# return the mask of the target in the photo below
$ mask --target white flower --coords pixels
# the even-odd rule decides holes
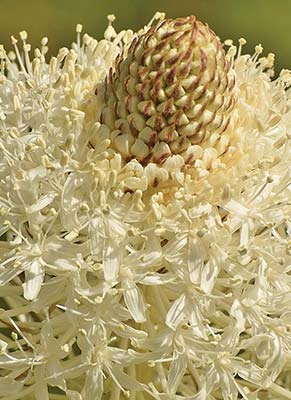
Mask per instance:
[[[223,50],[217,37],[193,17],[171,21],[159,12],[150,23],[137,33],[130,31],[114,32],[112,15],[103,39],[98,41],[86,34],[81,37],[82,26],[77,25],[77,40],[70,49],[63,48],[49,61],[46,56],[48,39],[44,38],[32,57],[26,32],[20,32],[21,46],[12,38],[14,52],[7,53],[1,46],[0,53],[0,392],[3,400],[31,399],[112,400],[125,399],[199,400],[238,399],[291,399],[290,370],[291,285],[290,276],[291,254],[291,144],[290,139],[291,117],[290,72],[283,70],[278,78],[272,79],[274,55],[261,56],[262,48],[258,45],[253,56],[242,54],[243,38],[237,48],[228,40]],[[184,36],[183,48],[192,69],[181,85],[175,74],[189,69],[182,59],[177,67],[177,46]],[[194,59],[185,38],[197,26],[204,32],[193,48]],[[148,73],[151,80],[135,85],[135,79],[146,79]],[[161,73],[174,68],[161,82]],[[136,92],[141,94],[152,98],[140,100]],[[190,92],[191,110],[186,107]],[[153,98],[160,101],[157,111]]]

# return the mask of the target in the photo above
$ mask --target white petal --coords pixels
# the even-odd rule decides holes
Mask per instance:
[[[8,343],[0,339],[0,353],[4,353],[6,350],[8,346]]]
[[[200,217],[203,215],[208,215],[211,213],[212,209],[212,207],[210,203],[202,203],[200,204],[199,204],[195,207],[191,208],[189,211],[189,215],[191,219],[194,218]]]
[[[145,385],[142,384],[128,375],[123,372],[120,368],[121,367],[117,367],[113,364],[106,363],[107,370],[114,381],[120,388],[127,389],[134,391],[140,391],[145,389]]]
[[[125,280],[127,281],[124,281],[124,300],[129,311],[132,317],[136,322],[141,323],[146,321],[146,314],[145,316],[146,307],[141,292],[133,282],[129,280]]]
[[[70,390],[66,390],[66,394],[68,399],[71,400],[83,400],[82,396],[81,395],[81,394],[76,391]]]
[[[126,224],[119,221],[118,220],[117,218],[112,218],[112,216],[110,216],[107,221],[110,238],[111,237],[119,236],[124,237],[126,234],[127,230],[127,226]]]
[[[190,301],[188,305],[189,318],[189,322],[193,330],[193,333],[197,335],[197,336],[207,340],[207,334],[204,325],[204,318],[199,306],[199,302],[194,299],[191,299],[191,303]]]
[[[23,272],[23,271],[28,263],[26,261],[22,261],[22,263],[19,267],[15,268],[14,268],[11,266],[4,268],[0,273],[0,285],[4,285],[6,284],[13,279],[18,275]]]
[[[248,248],[249,238],[249,226],[248,222],[244,222],[242,225],[240,235],[240,246],[243,248]]]
[[[101,400],[101,399],[103,395],[103,378],[102,371],[100,365],[96,365],[91,367],[87,374],[84,386],[81,395],[82,393],[82,399],[91,400]]]
[[[206,387],[205,382],[202,386],[202,387],[199,392],[195,395],[190,397],[188,400],[207,400],[208,396],[208,394],[206,390]]]
[[[47,363],[47,374],[49,378],[48,380],[48,384],[52,386],[56,386],[63,390],[67,389],[66,388],[66,382],[64,378],[63,371],[60,361],[51,359]]]
[[[203,266],[201,276],[201,288],[206,294],[210,294],[215,284],[217,276],[219,272],[219,269],[213,258],[211,257],[207,263]]]
[[[105,245],[105,247],[103,253],[103,264],[104,276],[106,281],[111,283],[115,283],[117,279],[119,271],[120,263],[120,253],[119,249],[112,241],[108,241]]]
[[[240,332],[244,331],[245,327],[245,318],[243,312],[243,310],[241,304],[238,299],[234,299],[231,309],[230,314],[231,315],[236,319],[236,327]]]
[[[222,394],[224,399],[231,400],[237,400],[238,392],[237,394],[237,389],[234,383],[234,379],[232,375],[229,371],[222,369],[220,373],[220,382]]]
[[[257,364],[249,363],[247,364],[244,362],[233,360],[232,361],[232,365],[233,363],[234,370],[242,379],[255,384],[256,385],[263,385],[264,382],[267,376],[266,371],[256,365]]]
[[[169,369],[168,382],[168,390],[170,395],[175,395],[178,389],[185,372],[187,364],[185,355],[180,355],[177,359],[172,361]]]
[[[90,224],[88,228],[88,232],[90,240],[90,250],[92,255],[102,258],[102,254],[104,247],[105,240],[104,225],[102,219],[98,217],[91,219]]]
[[[198,284],[200,281],[200,274],[203,267],[204,262],[205,258],[206,260],[207,254],[203,245],[202,244],[200,239],[189,239],[188,256],[188,268],[191,282]]]
[[[185,311],[187,303],[186,299],[186,295],[183,293],[172,305],[167,314],[166,319],[166,323],[171,329],[175,330],[176,328],[185,317]]]
[[[38,296],[35,300],[33,304],[33,308],[35,311],[39,311],[44,308],[50,305],[53,299],[54,302],[57,303],[63,298],[64,292],[64,288],[66,284],[65,279],[62,275],[61,277],[52,278],[47,282],[43,284],[42,289]]]
[[[282,343],[280,339],[276,334],[272,334],[271,336],[272,336],[270,340],[271,343],[269,355],[267,362],[265,366],[268,370],[268,375],[271,381],[275,381],[282,370],[286,362],[286,358]]]
[[[56,193],[49,193],[45,195],[44,195],[39,198],[37,202],[32,205],[28,207],[26,207],[26,211],[29,213],[32,213],[37,212],[41,210],[47,206],[52,203],[56,196]]]
[[[0,377],[0,390],[1,396],[15,395],[16,394],[20,392],[23,388],[23,382],[14,380],[10,377],[8,376],[6,377]]]
[[[242,204],[232,199],[231,198],[223,207],[224,209],[237,216],[243,218],[247,216],[249,212],[249,209]]]
[[[144,253],[142,257],[143,261],[143,266],[151,266],[158,263],[161,258],[162,254],[160,242],[156,239],[155,235],[149,235],[146,243],[146,247]]]
[[[65,227],[67,231],[72,231],[77,228],[81,227],[81,224],[78,218],[78,210],[82,200],[77,196],[79,196],[78,191],[82,183],[84,186],[84,178],[79,174],[75,173],[68,176],[63,189],[61,200],[61,207],[60,209],[61,213],[60,215],[63,226]]]
[[[165,255],[165,259],[170,262],[175,262],[176,260],[181,258],[180,252],[186,245],[188,241],[188,239],[187,235],[182,235],[177,239],[173,241],[169,241],[163,249],[163,251]]]
[[[49,400],[49,395],[48,391],[47,382],[45,378],[45,365],[37,365],[35,368],[35,377],[36,379],[34,395],[35,395],[35,400]]]
[[[165,273],[167,274],[157,274],[145,276],[143,279],[139,280],[139,282],[141,282],[145,285],[162,285],[166,283],[171,282],[175,280],[175,276],[169,273]]]
[[[43,282],[44,274],[44,267],[40,260],[36,259],[26,268],[25,272],[25,276],[24,295],[25,299],[29,300],[33,300],[34,299],[38,296],[41,286]]]

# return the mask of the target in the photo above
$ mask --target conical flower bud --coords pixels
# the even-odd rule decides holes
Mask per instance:
[[[101,122],[109,127],[111,132],[111,147],[122,155],[125,160],[136,159],[145,165],[151,162],[161,165],[168,157],[177,154],[182,155],[186,164],[191,164],[203,150],[213,146],[218,156],[226,151],[228,143],[226,140],[221,140],[230,120],[230,114],[234,104],[234,77],[219,39],[208,26],[196,20],[194,16],[172,20],[167,18],[156,26],[152,26],[134,40],[128,51],[117,58],[114,67],[107,78],[104,94],[104,106],[101,116]],[[209,140],[212,135],[215,140]]]

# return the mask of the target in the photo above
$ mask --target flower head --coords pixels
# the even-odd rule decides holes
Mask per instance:
[[[290,264],[291,210],[290,73],[284,70],[277,79],[272,80],[274,56],[261,57],[262,47],[257,45],[254,55],[242,55],[242,38],[237,49],[229,40],[223,44],[208,27],[192,17],[169,20],[159,12],[148,26],[136,33],[130,31],[114,32],[112,15],[103,39],[99,41],[81,33],[82,27],[77,25],[77,40],[70,49],[60,49],[56,57],[47,60],[47,38],[43,39],[32,60],[26,32],[20,32],[21,50],[13,36],[14,53],[0,49],[0,302],[0,391],[3,400],[31,399],[114,400],[123,398],[200,400],[237,399],[290,399],[290,311],[291,297]]]

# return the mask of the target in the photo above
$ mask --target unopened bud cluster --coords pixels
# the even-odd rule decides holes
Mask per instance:
[[[204,149],[211,147],[217,157],[226,151],[229,144],[229,137],[224,135],[230,120],[230,114],[236,99],[233,94],[234,78],[228,61],[219,39],[208,26],[196,20],[193,16],[173,20],[165,19],[156,26],[151,26],[146,32],[136,38],[127,52],[117,57],[115,65],[108,75],[104,91],[104,106],[100,121],[110,129],[111,146],[127,160],[136,159],[144,165],[152,162],[160,165],[169,157],[176,154],[182,155],[186,164],[191,164],[197,159],[202,158]]]
[[[291,253],[291,71],[284,70],[272,80],[274,55],[261,56],[262,46],[256,46],[254,54],[243,54],[244,39],[240,39],[237,47],[230,39],[224,42],[228,48],[225,55],[219,40],[209,28],[191,17],[167,21],[162,13],[157,13],[147,26],[137,33],[128,30],[117,33],[112,25],[115,16],[108,16],[109,25],[100,41],[81,33],[82,25],[77,26],[77,38],[71,49],[61,48],[54,58],[47,58],[48,38],[43,38],[33,58],[26,32],[20,32],[20,40],[12,37],[13,52],[7,52],[0,43],[0,383],[0,400],[151,400],[223,400],[291,400],[291,281],[290,277]]]

